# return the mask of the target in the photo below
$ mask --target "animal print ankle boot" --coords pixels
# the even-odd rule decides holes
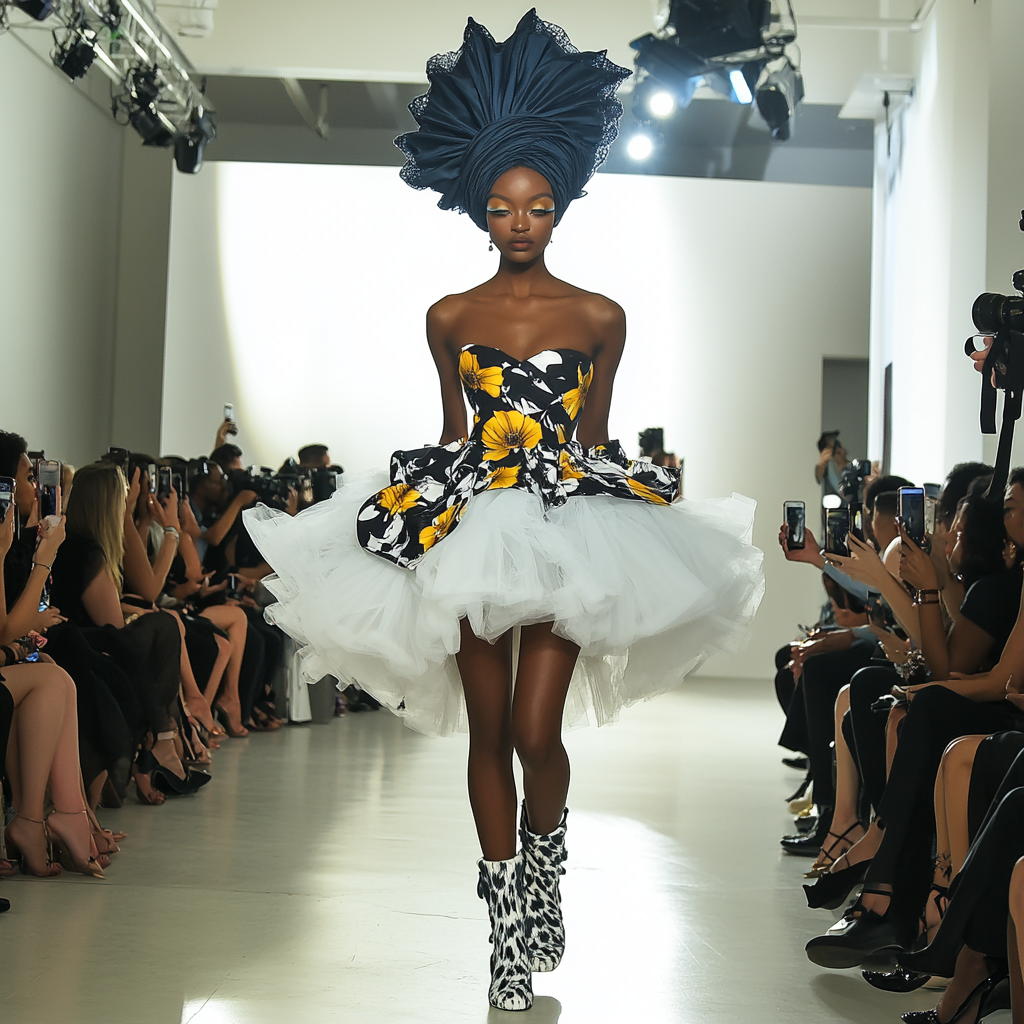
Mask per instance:
[[[554,831],[543,836],[530,832],[525,801],[523,800],[519,831],[524,859],[524,876],[529,924],[527,936],[532,972],[552,972],[559,964],[564,952],[565,935],[560,898],[559,875],[566,873],[563,864],[567,856],[565,843],[567,808],[563,813],[560,823]]]
[[[499,861],[479,860],[480,877],[476,893],[487,902],[491,926],[491,941],[493,945],[490,963],[491,976],[489,999],[491,1005],[502,1010],[528,1010],[532,1007],[533,997],[530,969],[530,954],[527,944],[527,916],[523,877],[523,856],[521,851],[514,859]]]

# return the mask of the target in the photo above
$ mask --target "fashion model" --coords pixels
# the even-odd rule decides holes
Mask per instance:
[[[390,471],[344,484],[332,499],[291,518],[262,507],[246,513],[246,526],[276,574],[266,582],[278,599],[267,615],[301,643],[309,676],[353,679],[417,730],[442,735],[469,721],[469,795],[482,849],[477,893],[487,901],[492,929],[490,1003],[504,1010],[525,1010],[532,1005],[531,972],[555,970],[565,949],[558,880],[565,857],[569,763],[561,739],[563,720],[612,721],[621,707],[669,689],[714,651],[737,648],[763,592],[760,551],[750,545],[754,502],[739,496],[705,503],[679,500],[680,470],[628,459],[607,428],[613,383],[626,336],[625,314],[615,302],[555,278],[544,264],[553,229],[608,152],[622,111],[614,90],[630,74],[599,53],[576,51],[562,30],[529,12],[503,44],[470,18],[461,49],[428,62],[429,91],[410,105],[420,129],[395,140],[408,159],[401,176],[409,185],[441,192],[440,207],[465,212],[488,236],[499,261],[496,276],[465,293],[442,298],[427,313],[427,340],[440,377],[443,429],[438,446],[393,454]],[[522,764],[525,794],[517,837],[513,750]]]

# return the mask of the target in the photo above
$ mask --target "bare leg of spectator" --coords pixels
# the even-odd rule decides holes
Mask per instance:
[[[237,606],[221,605],[205,609],[201,614],[227,633],[231,646],[231,651],[224,680],[219,692],[211,703],[222,710],[227,716],[230,728],[229,732],[234,738],[243,737],[248,734],[241,721],[241,704],[239,696],[239,680],[248,623],[243,610]]]

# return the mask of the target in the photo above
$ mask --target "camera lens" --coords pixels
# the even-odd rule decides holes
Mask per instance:
[[[1024,299],[1020,296],[1006,296],[995,293],[983,293],[976,299],[972,311],[972,317],[977,329],[985,333],[993,333],[1005,329],[1024,332]]]

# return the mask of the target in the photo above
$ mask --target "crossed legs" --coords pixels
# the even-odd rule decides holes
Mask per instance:
[[[552,831],[558,826],[564,808],[570,777],[568,757],[561,741],[562,710],[579,650],[575,644],[552,634],[550,622],[522,627],[518,665],[513,696],[511,632],[504,635],[493,645],[476,637],[466,619],[462,621],[462,644],[457,659],[465,693],[470,730],[468,777],[470,800],[485,860],[508,860],[516,855],[516,789],[512,768],[512,751],[517,753],[523,768],[524,788],[531,829],[541,835]]]

